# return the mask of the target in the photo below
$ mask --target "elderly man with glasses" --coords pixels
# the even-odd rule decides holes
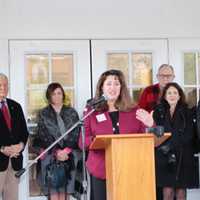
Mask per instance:
[[[167,83],[172,82],[175,76],[174,74],[174,70],[172,66],[167,64],[163,64],[159,67],[157,75],[158,83],[153,85],[151,85],[144,89],[143,93],[141,95],[138,103],[140,107],[150,112],[152,111],[158,102],[161,95],[163,89]]]

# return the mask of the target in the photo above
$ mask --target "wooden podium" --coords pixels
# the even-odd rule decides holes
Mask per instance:
[[[159,145],[163,142],[169,137],[170,137],[170,133],[165,133],[163,137],[158,138],[151,134],[138,134],[101,135],[97,136],[89,148],[94,149],[105,149],[106,157],[106,173],[107,195],[107,200],[156,200],[155,173],[154,147]]]

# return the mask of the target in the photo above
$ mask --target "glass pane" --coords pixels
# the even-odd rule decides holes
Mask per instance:
[[[65,94],[66,98],[64,104],[67,105],[72,105],[70,106],[74,107],[74,91],[72,90],[65,90]]]
[[[33,164],[33,165],[29,170],[29,186],[30,196],[41,196],[43,195],[40,187],[38,184],[37,177],[37,164]]]
[[[49,79],[48,62],[48,55],[42,54],[40,55],[26,55],[25,58],[26,63],[27,67],[27,83],[28,87],[29,87],[41,84],[47,84]]]
[[[69,54],[53,54],[52,57],[52,81],[54,82],[58,82],[63,86],[74,86],[74,73],[73,68],[73,55]]]
[[[196,67],[195,60],[195,53],[184,53],[184,84],[188,85],[192,84],[196,84],[196,70],[195,65]]]
[[[45,96],[45,91],[43,90],[28,90],[27,93],[27,106],[28,118],[28,122],[30,123],[34,123],[36,122],[36,118],[39,110],[45,106],[46,105],[47,105],[46,99]]]
[[[184,92],[185,90],[185,93],[187,102],[189,106],[189,107],[193,107],[193,106],[197,105],[197,92],[196,88],[191,88],[193,87],[189,88],[185,88]]]
[[[137,104],[139,100],[140,95],[142,91],[142,88],[134,88],[132,91],[132,95],[133,101]]]
[[[153,84],[152,83],[152,53],[133,53],[132,56],[132,84],[137,85],[141,85],[145,86]]]
[[[128,70],[129,62],[128,57],[129,59],[128,53],[111,53],[107,54],[107,65],[108,69],[116,69],[121,70],[124,74],[127,81],[127,82],[129,81],[128,76],[129,78],[128,74]]]
[[[37,169],[37,165],[36,163],[32,165],[29,170],[29,186],[30,196],[38,196],[42,195],[42,192],[40,187],[38,183],[37,176],[38,178]],[[28,144],[29,157],[29,161],[33,160],[34,159],[38,156],[38,151],[37,153],[33,147],[32,148],[33,141],[35,137],[36,133],[34,129],[34,134],[32,131],[31,133],[33,134],[30,134]],[[35,127],[36,129],[36,126]]]
[[[38,186],[37,173],[37,167],[36,169],[37,164],[34,164],[29,170],[29,186],[30,196],[38,196],[42,195],[42,193],[39,184]],[[28,141],[28,153],[29,151],[28,157],[29,161],[33,160],[38,156],[38,152],[33,148],[33,141],[36,135],[36,124],[30,124],[29,122],[28,126],[29,132],[30,133]]]

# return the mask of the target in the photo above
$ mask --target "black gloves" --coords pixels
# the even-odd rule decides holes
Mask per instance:
[[[165,144],[167,145],[163,145],[159,147],[159,150],[165,155],[167,155],[170,151],[171,149],[169,144]]]
[[[168,164],[176,164],[176,158],[175,154],[170,153],[168,156]]]
[[[164,155],[166,156],[167,162],[168,170],[173,171],[177,170],[176,169],[177,163],[177,161],[175,153],[174,154],[169,144],[165,144],[167,145],[161,145],[163,146],[159,147],[159,151]]]

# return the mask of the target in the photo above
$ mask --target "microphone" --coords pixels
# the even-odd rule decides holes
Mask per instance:
[[[149,129],[149,127],[145,129],[145,132],[148,133],[152,133],[158,137],[162,137],[164,134],[164,127],[162,126],[157,126],[155,127],[150,127]]]
[[[94,107],[99,104],[104,103],[108,100],[108,98],[104,93],[103,95],[96,99],[92,99],[88,100],[87,105],[91,107]]]

